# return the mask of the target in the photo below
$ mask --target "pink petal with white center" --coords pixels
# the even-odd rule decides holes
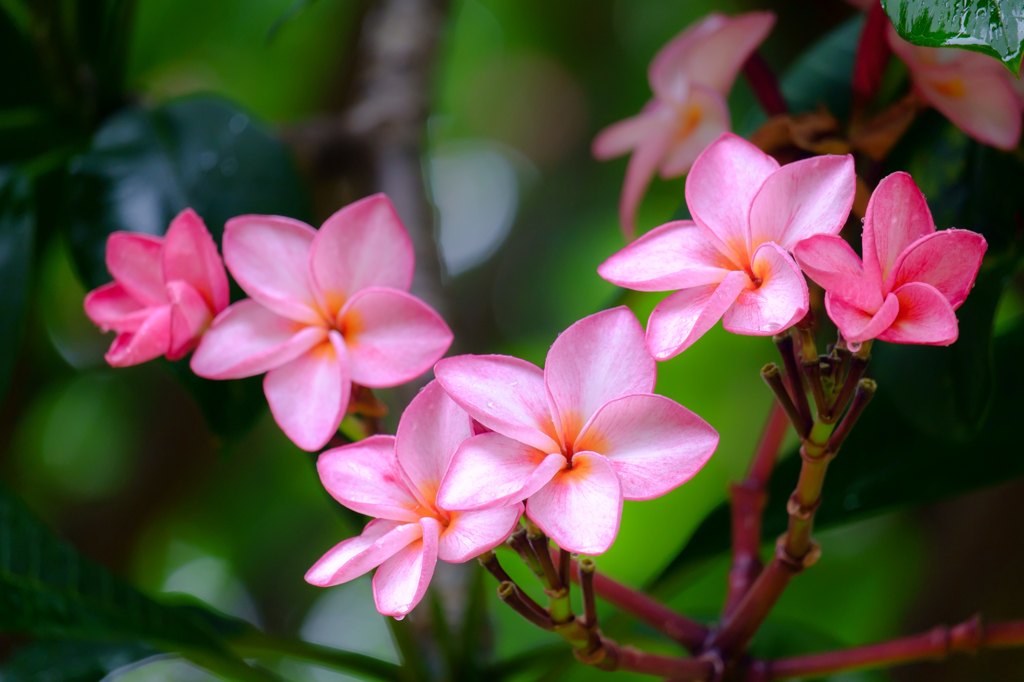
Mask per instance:
[[[751,12],[731,17],[714,12],[679,34],[656,54],[649,68],[649,79],[653,90],[661,97],[670,97],[679,90],[679,81],[685,78],[715,89],[724,95],[728,93],[744,63],[764,40],[774,25],[775,15],[770,12]]]
[[[508,506],[492,509],[451,513],[451,519],[439,537],[438,558],[451,563],[462,563],[478,556],[484,552],[493,549],[505,541],[516,527],[523,510],[523,503],[516,503]]]
[[[373,579],[373,590],[376,607],[381,614],[401,619],[411,611],[423,597],[431,579],[436,565],[438,550],[439,523],[432,518],[426,517],[419,520],[422,527],[422,538],[408,545],[380,565]]]
[[[958,339],[958,322],[953,308],[943,294],[930,284],[911,282],[895,290],[891,295],[899,299],[899,314],[888,328],[876,336],[878,339],[894,343],[903,343],[948,346]]]
[[[463,355],[440,360],[434,367],[435,376],[450,397],[474,418],[489,429],[548,453],[561,451],[552,419],[542,370],[532,364],[514,357],[499,355]]]
[[[320,327],[304,325],[278,315],[251,299],[245,299],[232,305],[215,318],[210,328],[203,336],[190,362],[191,369],[199,376],[212,379],[226,379],[241,378],[261,374],[294,360],[327,339],[327,330]]]
[[[152,313],[152,308],[145,307],[127,292],[122,285],[115,281],[101,286],[87,294],[84,301],[84,309],[90,320],[104,331],[114,330],[118,332],[135,332]]]
[[[455,453],[437,494],[437,507],[451,511],[459,511],[503,506],[527,498],[546,484],[555,474],[566,466],[566,459],[559,453],[546,453],[497,433],[486,433],[472,437],[461,444]]]
[[[413,492],[425,507],[435,505],[437,491],[448,468],[452,457],[461,443],[474,435],[472,421],[468,414],[452,401],[436,381],[430,381],[409,404],[403,413],[397,431],[395,445],[397,458],[413,487]]]
[[[204,299],[215,316],[229,305],[229,286],[223,263],[212,238],[201,218],[190,208],[181,212],[172,221],[164,238],[162,254],[164,281],[182,280],[192,286]]]
[[[176,280],[169,283],[166,288],[171,310],[170,343],[167,355],[168,359],[176,360],[181,358],[197,346],[199,338],[211,323],[213,316],[206,300],[198,291],[185,281]]]
[[[800,268],[784,249],[772,242],[765,242],[755,250],[751,265],[754,276],[761,281],[759,286],[742,290],[732,306],[723,315],[723,327],[733,333],[758,336],[772,335],[780,332],[799,321],[807,313],[809,306],[809,296],[806,282]]]
[[[323,447],[336,432],[346,411],[351,391],[351,381],[344,343],[337,331],[331,331],[327,340],[295,359],[268,372],[264,377],[263,386],[274,419],[289,438],[302,449],[312,452]]]
[[[650,394],[627,396],[608,402],[594,415],[574,445],[576,450],[598,452],[608,459],[620,479],[624,500],[650,500],[664,495],[692,478],[708,461],[717,447],[719,435],[709,424],[691,411],[666,397]]]
[[[348,508],[366,515],[401,522],[417,522],[421,515],[417,510],[419,503],[407,484],[404,473],[395,453],[395,440],[393,436],[375,435],[358,442],[325,451],[317,459],[317,469],[321,482],[332,497]]]
[[[168,352],[170,344],[170,327],[171,311],[169,305],[150,309],[151,313],[135,332],[120,332],[103,358],[113,367],[125,367],[140,364],[164,355]]]
[[[794,250],[794,255],[805,274],[827,291],[864,311],[875,311],[881,306],[883,299],[879,287],[867,278],[862,262],[847,242],[840,237],[829,235],[817,235],[799,243]]]
[[[321,587],[328,587],[344,583],[356,578],[373,569],[411,543],[419,540],[423,534],[422,526],[417,522],[405,524],[390,520],[374,519],[367,524],[361,535],[344,540],[330,550],[308,570],[304,579],[311,584]]]
[[[925,198],[908,173],[896,172],[882,179],[871,195],[865,216],[862,238],[862,251],[865,274],[880,287],[888,278],[890,271],[903,251],[918,239],[935,232],[935,225]],[[886,295],[889,290],[882,290]]]
[[[801,240],[820,234],[835,235],[842,229],[852,208],[856,187],[853,156],[823,155],[797,161],[783,166],[766,180],[753,200],[750,212],[751,252],[764,242],[773,242],[787,250],[792,250]]]
[[[545,384],[552,398],[553,409],[562,442],[573,443],[584,425],[603,404],[612,399],[631,394],[653,392],[657,378],[656,362],[647,349],[643,328],[629,308],[622,306],[591,315],[573,324],[556,339],[549,350],[545,363]]]
[[[879,309],[873,314],[864,311],[827,292],[825,299],[826,311],[845,339],[852,343],[860,343],[877,337],[889,327],[896,318],[899,313],[900,306],[898,300],[894,294],[889,294]]]
[[[249,296],[277,314],[307,324],[324,324],[324,319],[313,292],[310,272],[310,252],[316,233],[314,229],[299,221],[277,216],[247,215],[233,218],[226,223],[223,241],[224,260],[233,277]]]
[[[662,361],[667,360],[681,353],[715,325],[734,302],[750,281],[745,272],[731,271],[720,283],[684,289],[671,295],[659,303],[652,312],[647,327],[647,344],[649,350],[656,360]]]
[[[766,179],[780,167],[778,163],[751,143],[731,133],[725,133],[702,152],[695,162],[686,180],[685,191],[687,204],[695,221],[710,231],[723,244],[731,258],[738,267],[745,267],[749,262],[748,242],[750,233],[748,219],[753,199]]]
[[[407,291],[412,283],[414,267],[414,252],[408,233],[389,198],[383,194],[375,194],[355,202],[336,212],[324,222],[314,240],[309,260],[313,278],[325,300],[326,307],[332,316],[336,316],[344,303],[362,289],[370,287],[385,287]]]
[[[673,128],[666,127],[639,143],[630,158],[627,166],[619,208],[619,216],[622,230],[627,243],[636,237],[636,213],[649,186],[668,150],[675,135]]]
[[[955,311],[963,302],[972,288],[988,244],[982,235],[968,230],[948,229],[922,237],[907,248],[896,261],[886,285],[886,290],[895,290],[910,282],[922,282],[933,286],[945,296]]]
[[[733,267],[730,261],[718,251],[714,244],[693,221],[685,220],[668,223],[652,230],[610,257],[598,267],[598,274],[604,279],[621,287],[638,291],[666,291],[721,282]]]
[[[634,149],[645,140],[664,131],[670,126],[673,113],[672,108],[656,100],[650,100],[639,114],[607,126],[594,139],[591,150],[594,157],[599,160],[606,160],[626,154]]]
[[[418,298],[397,289],[379,288],[367,288],[360,291],[347,302],[339,314],[340,324],[347,347],[353,382],[372,388],[386,388],[408,382],[429,370],[448,351],[454,334],[438,313]]]
[[[660,176],[665,179],[681,176],[689,171],[699,154],[719,137],[731,128],[731,119],[727,103],[722,95],[716,91],[695,83],[691,88],[687,101],[681,112],[676,114],[676,134],[661,162],[659,169]]]
[[[610,462],[601,454],[585,451],[574,454],[572,468],[561,471],[545,486],[527,500],[527,514],[558,546],[569,551],[589,555],[603,554],[612,545],[618,533],[623,503],[622,490],[618,476]]]
[[[106,249],[106,263],[108,270],[117,282],[134,298],[147,307],[162,305],[167,303],[165,295],[161,261],[162,238],[140,233],[126,232],[114,232],[108,238]]]

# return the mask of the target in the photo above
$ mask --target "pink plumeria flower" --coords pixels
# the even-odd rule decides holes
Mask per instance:
[[[319,231],[299,221],[275,216],[241,216],[227,221],[223,243],[225,263],[236,281],[251,298],[235,303],[216,318],[190,361],[197,375],[214,379],[240,378],[266,373],[263,385],[273,416],[286,435],[301,448],[312,451],[322,448],[336,431],[346,411],[353,382],[373,389],[402,385],[427,371],[446,352],[453,338],[451,330],[434,310],[407,292],[413,278],[414,254],[410,239],[389,199],[377,194],[351,204],[327,219]]]
[[[891,48],[908,66],[913,87],[921,97],[969,136],[984,144],[1007,150],[1015,148],[1021,138],[1023,105],[1016,90],[1017,79],[996,59],[982,54],[955,48],[931,48],[915,46],[900,38],[894,27],[889,25],[887,35]]]
[[[503,543],[517,524],[524,506],[518,502],[486,510],[453,512],[438,504],[436,494],[457,446],[473,435],[472,419],[450,399],[436,382],[429,383],[413,400],[402,415],[396,436],[374,436],[353,444],[329,450],[320,455],[317,466],[322,483],[335,499],[354,511],[374,517],[359,536],[345,540],[326,553],[304,576],[309,583],[325,587],[347,582],[379,566],[373,579],[374,598],[379,613],[400,618],[409,613],[423,597],[438,559],[454,563],[465,562]]]
[[[652,311],[647,330],[647,345],[655,359],[666,360],[682,352],[722,319],[727,331],[747,335],[773,335],[796,323],[807,313],[809,302],[806,281],[789,253],[801,240],[816,234],[836,234],[841,230],[852,207],[856,186],[852,156],[825,155],[802,160],[783,166],[744,139],[726,132],[697,158],[686,180],[685,195],[693,220],[675,221],[654,229],[604,262],[598,269],[601,277],[620,286],[639,291],[678,291],[665,299]]]
[[[594,140],[592,151],[596,159],[605,160],[632,152],[626,175],[620,206],[620,221],[627,241],[635,237],[635,213],[656,171],[664,178],[676,177],[686,173],[702,150],[722,133],[731,129],[730,116],[726,99],[743,64],[764,40],[774,24],[775,16],[769,12],[751,12],[733,17],[713,13],[686,29],[661,49],[651,62],[648,76],[654,97],[639,114],[605,128]]]
[[[191,209],[186,209],[173,219],[164,237],[130,232],[115,232],[107,239],[106,264],[115,281],[91,291],[84,300],[85,312],[91,320],[105,331],[114,330],[117,336],[104,358],[111,366],[120,367],[135,365],[164,355],[173,360],[180,359],[193,349],[216,315],[225,309],[230,301],[227,277],[215,244],[200,217]]]
[[[871,196],[864,221],[862,239],[863,262],[843,238],[823,234],[803,241],[796,248],[795,255],[808,276],[826,290],[825,304],[828,314],[854,350],[865,341],[876,338],[888,342],[936,345],[949,345],[958,338],[958,322],[954,311],[963,303],[973,285],[987,247],[986,240],[979,234],[967,230],[951,229],[937,232],[924,196],[907,173],[897,172],[882,180]]]
[[[718,433],[697,415],[666,397],[654,395],[656,364],[645,347],[642,328],[629,308],[620,307],[583,318],[563,332],[550,348],[543,371],[530,363],[509,356],[459,356],[443,360],[434,367],[438,382],[473,418],[494,432],[474,436],[459,446],[438,494],[439,503],[447,509],[479,509],[525,499],[528,516],[564,550],[596,555],[608,550],[617,535],[624,500],[649,500],[668,493],[694,476],[710,458],[718,443]]]

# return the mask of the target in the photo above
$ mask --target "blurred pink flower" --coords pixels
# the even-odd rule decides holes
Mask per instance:
[[[437,559],[455,563],[467,561],[501,544],[516,526],[524,506],[518,502],[486,510],[461,512],[448,511],[437,503],[436,493],[457,446],[473,435],[472,419],[450,399],[436,382],[431,382],[414,398],[402,416],[396,436],[373,436],[363,441],[323,452],[316,465],[323,485],[338,502],[355,511],[373,517],[360,536],[345,540],[326,553],[306,574],[305,579],[312,584],[323,587],[345,583],[379,566],[372,582],[375,602],[380,613],[402,619],[420,601],[431,579]]]
[[[908,66],[913,87],[921,97],[969,136],[984,144],[1007,150],[1015,148],[1020,141],[1024,106],[1017,90],[1018,82],[1004,65],[992,57],[957,48],[931,48],[914,46],[901,38],[890,23],[887,36],[892,49]]]
[[[309,452],[324,446],[337,429],[348,405],[352,382],[371,388],[395,387],[424,373],[445,353],[452,340],[452,332],[435,310],[408,293],[414,270],[414,253],[409,237],[388,197],[376,194],[345,207],[326,220],[319,231],[299,221],[275,216],[240,216],[227,221],[223,244],[225,263],[236,281],[251,298],[235,303],[216,318],[191,359],[191,368],[200,376],[215,379],[241,378],[266,373],[263,386],[274,418],[291,440]]]
[[[680,290],[660,302],[649,317],[646,342],[654,358],[667,361],[690,346],[721,319],[728,332],[749,335],[775,335],[800,320],[808,310],[807,283],[789,253],[801,240],[816,234],[836,234],[841,230],[852,207],[856,185],[852,156],[824,155],[782,166],[749,142],[726,132],[699,156],[687,178],[685,191],[687,203],[694,220],[675,221],[656,228],[605,261],[597,270],[604,279],[623,287],[640,291]]]
[[[191,209],[186,209],[173,219],[164,237],[130,232],[114,232],[107,240],[106,264],[115,281],[91,291],[84,300],[85,312],[91,320],[105,331],[114,330],[118,335],[104,357],[111,366],[122,367],[138,364],[165,355],[172,360],[180,359],[193,349],[215,316],[228,306],[229,296],[227,277],[215,244],[200,217]]]
[[[474,436],[459,447],[438,493],[439,504],[449,509],[480,509],[526,499],[527,515],[563,549],[595,555],[608,550],[617,535],[624,500],[649,500],[665,494],[692,478],[710,458],[718,443],[718,433],[697,415],[666,397],[654,395],[656,364],[645,347],[642,328],[629,308],[621,307],[592,315],[571,325],[550,347],[544,371],[529,363],[509,356],[459,356],[443,360],[434,367],[438,382],[472,417],[494,432]]]
[[[632,152],[626,175],[620,206],[620,221],[627,241],[635,237],[635,213],[656,171],[665,179],[685,174],[702,150],[722,133],[731,129],[730,117],[726,99],[743,64],[769,33],[776,18],[771,12],[751,12],[733,17],[713,13],[683,31],[657,53],[651,63],[648,76],[654,97],[639,114],[605,128],[593,141],[592,152],[597,159],[604,160]]]
[[[987,244],[982,235],[966,230],[950,229],[937,232],[925,198],[908,173],[897,172],[882,180],[871,196],[864,222],[862,240],[863,262],[843,239],[837,236],[819,235],[803,241],[796,247],[795,254],[805,273],[826,290],[826,309],[845,339],[855,348],[862,342],[875,338],[890,342],[948,346],[958,338],[958,322],[954,312],[965,300],[976,278]]]

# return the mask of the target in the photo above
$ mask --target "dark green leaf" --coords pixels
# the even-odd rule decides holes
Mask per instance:
[[[72,641],[37,641],[22,647],[0,667],[0,678],[5,682],[98,682],[115,670],[157,654],[158,650],[141,643],[116,643]]]
[[[30,184],[27,178],[9,168],[0,168],[0,289],[3,293],[0,303],[0,396],[5,395],[11,379],[19,349],[29,281],[36,221]]]
[[[293,19],[314,4],[317,0],[294,0],[289,6],[275,21],[268,31],[268,41],[273,40],[284,25]]]
[[[928,47],[951,47],[967,49],[991,56],[1003,62],[1016,76],[1019,71],[1024,37],[1024,5],[1018,0],[882,0],[883,7],[902,38],[916,45]]]

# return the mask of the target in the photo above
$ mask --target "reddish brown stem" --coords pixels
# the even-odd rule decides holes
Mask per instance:
[[[777,78],[768,64],[756,51],[748,58],[743,67],[743,72],[750,86],[768,117],[788,113],[788,106],[781,91]]]
[[[747,480],[754,482],[763,487],[767,485],[774,467],[777,455],[789,425],[785,412],[779,404],[775,403],[772,406],[764,426],[748,471]]]
[[[782,358],[790,395],[796,409],[800,416],[800,423],[794,422],[794,425],[802,439],[809,430],[812,423],[810,411],[802,376],[799,369],[794,340],[791,332],[773,337]]]
[[[718,676],[719,668],[714,661],[704,658],[686,658],[663,656],[637,650],[630,646],[622,646],[609,640],[603,640],[602,645],[609,659],[614,659],[614,668],[609,665],[603,669],[626,671],[671,678],[675,682],[709,682]]]
[[[1014,647],[1024,646],[1024,621],[983,625],[978,615],[952,628],[941,626],[922,634],[877,644],[843,650],[755,663],[748,677],[749,682],[763,682],[796,678],[816,678],[839,672],[893,666],[921,660],[941,660],[956,652],[974,653],[983,648]]]
[[[868,11],[866,21],[858,42],[852,81],[854,118],[858,118],[880,89],[883,75],[891,54],[891,50],[885,34],[889,20],[880,2],[875,2]]]

